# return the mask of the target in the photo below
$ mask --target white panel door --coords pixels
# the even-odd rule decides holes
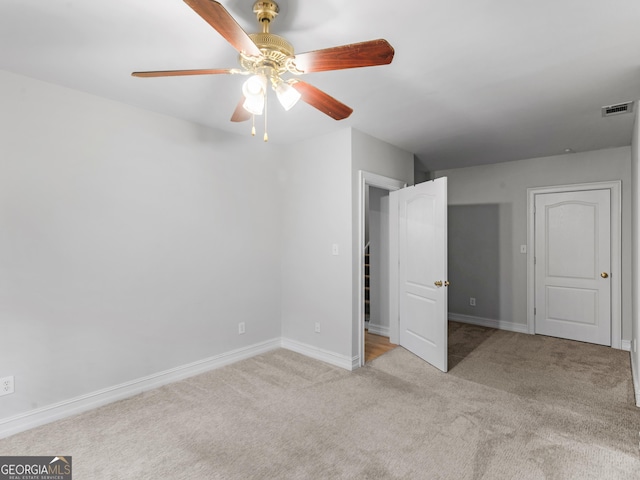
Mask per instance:
[[[390,193],[390,206],[391,226],[397,230],[398,274],[397,304],[399,325],[399,344],[442,371],[447,372],[447,318],[448,314],[447,297],[447,178],[442,178]]]
[[[604,345],[611,345],[611,244],[610,189],[535,195],[535,333]]]

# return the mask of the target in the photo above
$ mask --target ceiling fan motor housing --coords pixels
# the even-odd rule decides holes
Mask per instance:
[[[241,55],[240,60],[242,67],[254,73],[258,73],[271,69],[279,75],[287,71],[287,59],[291,59],[294,55],[294,49],[292,44],[282,37],[269,32],[269,25],[277,15],[279,10],[277,3],[270,1],[258,1],[254,3],[253,11],[257,16],[258,22],[263,26],[263,31],[260,33],[249,34],[249,36],[260,50],[262,54],[260,58]]]
[[[258,33],[248,35],[261,51],[262,55],[260,58],[241,56],[240,61],[242,67],[250,71],[254,71],[264,67],[271,67],[279,73],[283,73],[287,71],[286,60],[294,56],[294,48],[289,42],[282,37],[269,33]]]

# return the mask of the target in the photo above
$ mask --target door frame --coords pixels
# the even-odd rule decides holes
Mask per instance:
[[[565,193],[590,190],[600,190],[609,189],[611,194],[611,329],[611,348],[622,349],[622,333],[621,314],[622,306],[621,289],[622,261],[621,257],[622,249],[621,226],[622,222],[621,195],[621,180],[600,182],[527,188],[527,329],[529,334],[535,334],[535,317],[534,313],[535,301],[535,270],[534,266],[535,238],[534,212],[535,206],[535,196],[539,194],[556,193]]]
[[[365,211],[366,207],[365,196],[367,187],[373,187],[382,189],[388,191],[395,191],[406,187],[407,183],[401,180],[396,179],[369,172],[362,170],[358,170],[358,219],[356,285],[356,304],[358,348],[358,367],[365,366],[365,340],[364,331],[365,325],[364,302],[364,287],[365,257],[364,253],[365,225]],[[394,248],[393,245],[389,244],[390,249]]]

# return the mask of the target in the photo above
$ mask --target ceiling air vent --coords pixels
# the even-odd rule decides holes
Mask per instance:
[[[634,101],[629,101],[631,102],[626,102],[618,104],[607,106],[602,107],[601,112],[602,110],[602,116],[606,117],[629,113],[633,112]]]

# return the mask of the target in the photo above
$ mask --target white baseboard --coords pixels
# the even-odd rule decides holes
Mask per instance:
[[[637,355],[632,352],[631,355],[631,366],[635,395],[636,406],[640,407],[640,366],[637,362]]]
[[[498,329],[522,333],[528,333],[528,326],[525,324],[520,324],[498,320],[453,313],[449,312],[448,316],[449,320],[476,325]]]
[[[281,347],[293,351],[314,359],[318,360],[349,370],[353,370],[359,367],[359,356],[351,357],[339,354],[290,339],[282,338]]]
[[[370,334],[371,333],[377,335],[388,337],[390,336],[390,329],[388,326],[384,326],[375,324],[373,324],[369,322],[367,327]]]
[[[448,316],[449,320],[455,321],[498,329],[522,333],[529,333],[527,325],[490,319],[485,318],[453,313],[449,313]],[[626,351],[631,351],[631,340],[621,340],[620,349]]]
[[[2,438],[64,418],[139,394],[143,392],[196,375],[270,351],[281,347],[281,340],[277,338],[225,353],[117,385],[84,395],[33,410],[29,412],[0,420],[0,438]]]

